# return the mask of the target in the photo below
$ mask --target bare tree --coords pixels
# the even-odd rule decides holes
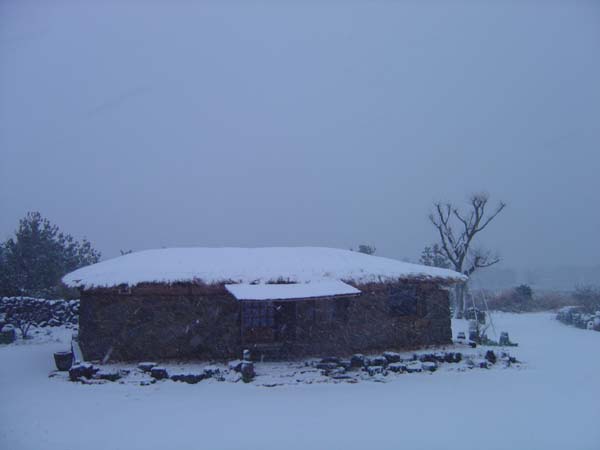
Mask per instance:
[[[20,330],[23,339],[29,339],[29,331],[31,327],[37,325],[35,320],[34,313],[30,311],[26,312],[22,312],[16,315],[11,321],[12,325],[13,325]]]
[[[451,264],[453,269],[468,276],[472,275],[477,269],[489,267],[499,262],[500,258],[489,251],[473,247],[475,236],[485,229],[507,205],[501,201],[490,213],[486,211],[489,199],[488,193],[477,193],[470,197],[468,211],[462,212],[451,203],[436,203],[434,211],[429,215],[429,219],[436,228],[440,238],[441,251]],[[455,311],[456,317],[462,317],[464,310],[465,285],[459,285],[456,289],[456,299]]]

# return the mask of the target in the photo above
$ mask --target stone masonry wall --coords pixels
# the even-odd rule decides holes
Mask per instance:
[[[197,285],[191,284],[170,286],[157,284],[134,287],[130,290],[100,289],[81,292],[79,341],[87,360],[101,359],[108,355],[113,360],[173,359],[226,359],[239,357],[243,349],[241,334],[241,305],[226,290],[223,285]],[[406,282],[356,286],[364,293],[360,297],[320,300],[304,300],[296,302],[295,339],[283,343],[279,357],[343,355],[359,352],[408,349],[431,345],[447,344],[451,342],[450,315],[448,293],[433,283],[420,283],[415,287],[418,299],[416,315],[403,315],[391,314],[388,299],[396,292],[407,287]]]
[[[5,323],[14,323],[20,318],[31,322],[38,327],[55,326],[76,326],[78,322],[79,304],[79,300],[51,300],[28,297],[4,297],[0,299],[0,326]]]

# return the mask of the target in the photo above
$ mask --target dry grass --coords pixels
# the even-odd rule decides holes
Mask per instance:
[[[498,294],[482,291],[475,292],[474,294],[476,305],[481,308],[484,307],[483,298],[485,295],[489,309],[493,310],[509,312],[532,312],[556,310],[565,306],[578,305],[581,303],[570,293],[550,292],[535,292],[531,298],[524,298],[515,294],[514,288],[502,292]]]

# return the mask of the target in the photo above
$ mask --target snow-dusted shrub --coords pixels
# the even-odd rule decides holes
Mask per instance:
[[[593,313],[599,309],[600,309],[600,288],[595,286],[580,286],[582,287],[577,287],[573,296],[573,297],[579,305],[583,306],[587,313]]]

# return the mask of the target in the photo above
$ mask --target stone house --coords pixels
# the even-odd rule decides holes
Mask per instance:
[[[465,281],[464,276],[453,271],[417,265],[345,250],[309,247],[292,248],[178,248],[151,250],[125,255],[80,269],[62,278],[66,285],[81,289],[79,343],[86,360],[217,359],[239,358],[244,349],[251,349],[254,358],[291,358],[307,356],[344,355],[359,352],[406,349],[451,343],[451,331],[448,286]]]

